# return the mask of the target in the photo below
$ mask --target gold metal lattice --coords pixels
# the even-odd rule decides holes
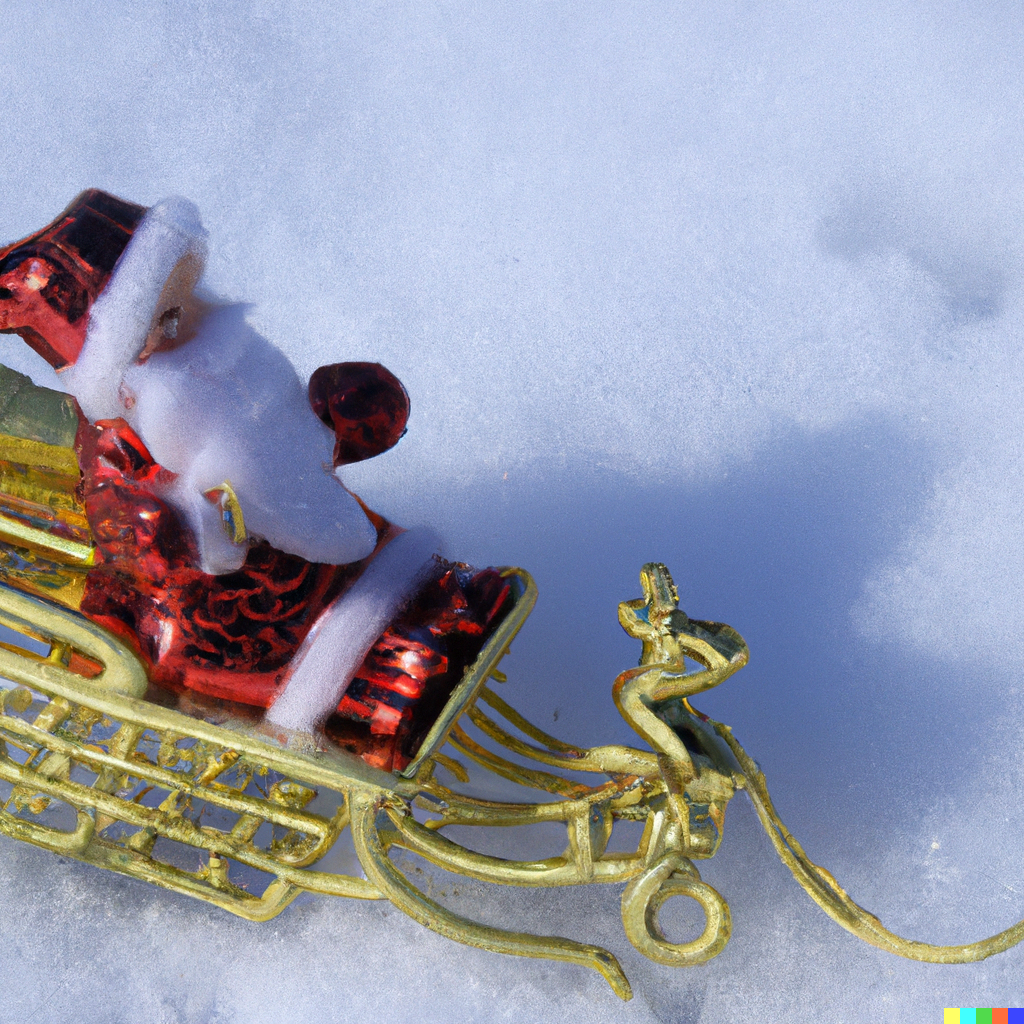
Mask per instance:
[[[940,962],[964,962],[997,953],[1024,938],[1024,922],[986,941],[956,948],[901,940],[850,899],[827,872],[813,864],[777,817],[760,771],[727,728],[698,713],[688,701],[747,664],[747,646],[730,626],[687,619],[665,566],[651,563],[641,573],[644,597],[620,605],[621,624],[644,644],[640,666],[618,675],[612,693],[620,712],[652,749],[613,745],[584,748],[559,741],[528,722],[486,684],[505,681],[498,664],[533,604],[535,585],[522,570],[505,570],[517,594],[514,609],[472,666],[406,772],[390,775],[337,748],[318,749],[311,736],[274,737],[245,720],[211,723],[144,700],[147,682],[142,666],[121,643],[74,612],[0,583],[0,623],[22,636],[24,644],[0,644],[0,675],[14,685],[0,692],[0,782],[7,790],[0,813],[0,830],[15,838],[205,900],[253,921],[274,917],[300,892],[390,901],[422,924],[457,941],[495,951],[573,962],[599,970],[623,999],[631,991],[616,957],[596,945],[493,928],[457,915],[414,886],[389,854],[403,848],[446,870],[488,882],[535,887],[625,882],[621,912],[626,935],[638,950],[659,963],[682,967],[704,962],[719,953],[730,937],[730,914],[725,900],[702,880],[693,862],[713,856],[721,840],[726,806],[737,789],[746,789],[779,855],[814,901],[849,931],[900,956]],[[447,826],[503,827],[541,822],[561,822],[568,836],[564,854],[542,860],[514,861],[469,850],[441,834]],[[688,896],[703,908],[705,927],[693,942],[671,943],[659,927],[658,910],[672,896]],[[440,765],[462,783],[481,770],[543,796],[518,802],[485,799],[445,786],[435,774]],[[365,878],[314,868],[348,826]],[[643,832],[634,852],[609,853],[608,843],[615,820],[640,822]],[[99,674],[87,678],[71,666],[100,666]],[[446,740],[456,756],[439,752]]]

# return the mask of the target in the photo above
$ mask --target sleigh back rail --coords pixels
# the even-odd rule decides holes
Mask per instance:
[[[87,571],[94,561],[94,547],[84,508],[77,492],[80,474],[75,445],[79,418],[73,401],[68,395],[35,386],[28,378],[0,364],[0,579],[68,607],[79,607]]]

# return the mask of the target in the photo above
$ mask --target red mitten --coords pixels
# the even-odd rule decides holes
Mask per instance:
[[[337,467],[371,458],[393,447],[405,433],[410,407],[408,394],[398,378],[379,363],[349,362],[319,367],[309,381],[309,400],[315,414],[335,432],[334,466]]]

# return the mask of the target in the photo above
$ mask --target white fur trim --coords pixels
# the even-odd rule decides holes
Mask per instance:
[[[86,416],[91,420],[121,416],[123,411],[118,393],[124,372],[137,358],[149,333],[163,287],[177,264],[186,254],[193,253],[203,264],[206,256],[206,235],[196,206],[187,200],[173,196],[147,210],[117,263],[108,284],[93,305],[83,348],[77,362],[62,374],[62,385],[77,398]]]
[[[424,585],[433,566],[433,556],[440,548],[439,538],[432,531],[421,528],[403,532],[383,548],[351,588],[321,615],[296,655],[285,688],[267,713],[267,720],[284,728],[310,731],[333,711],[374,643],[402,609]]]

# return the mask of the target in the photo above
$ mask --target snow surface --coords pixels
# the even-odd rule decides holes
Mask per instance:
[[[286,351],[302,376],[335,359],[380,359],[405,382],[414,403],[409,434],[395,450],[346,474],[346,482],[397,522],[435,526],[451,554],[479,564],[523,564],[537,577],[541,601],[508,660],[509,696],[541,724],[579,742],[629,740],[608,696],[612,678],[639,653],[615,623],[616,602],[638,594],[637,571],[650,558],[670,564],[690,614],[729,621],[751,644],[752,665],[697,704],[733,726],[765,770],[781,815],[812,856],[895,931],[938,942],[972,941],[1024,917],[1021,708],[1024,461],[1022,108],[1024,32],[1016,3],[863,2],[576,3],[255,1],[243,4],[25,0],[7,7],[0,30],[2,239],[18,238],[48,222],[79,190],[93,184],[147,205],[177,193],[197,202],[210,233],[209,287],[251,305],[250,323]],[[484,893],[484,885],[431,883],[490,920],[596,940],[620,955],[637,995],[623,1005],[592,971],[470,950],[433,935],[386,905],[307,899],[270,924],[249,925],[198,903],[0,839],[0,1018],[13,1021],[298,1022],[368,1021],[695,1022],[937,1020],[941,1006],[1021,1004],[1024,950],[964,968],[911,964],[861,944],[820,914],[777,861],[742,795],[731,805],[722,852],[701,871],[733,905],[734,937],[722,956],[699,969],[675,970],[644,961],[622,936],[615,889]],[[0,338],[0,359],[46,382],[54,379],[17,338]]]

